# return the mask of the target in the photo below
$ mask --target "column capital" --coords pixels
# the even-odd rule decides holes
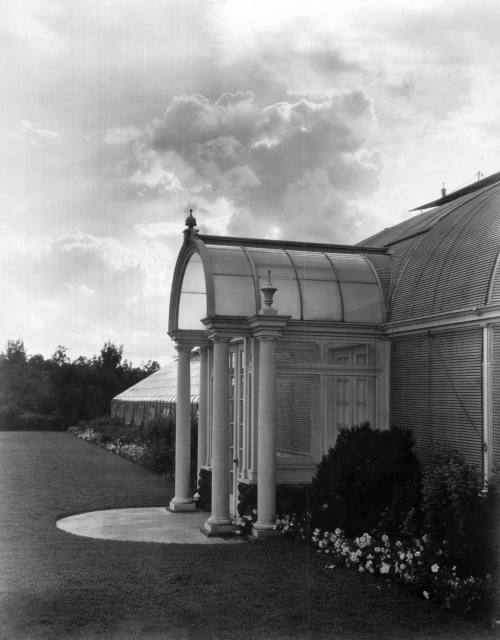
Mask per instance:
[[[277,331],[272,333],[268,332],[257,332],[253,335],[258,341],[259,342],[275,342],[280,339],[281,334],[282,333]]]
[[[285,327],[291,316],[267,315],[256,315],[248,318],[248,325],[251,331],[251,334],[260,341],[272,341],[280,338]]]
[[[194,345],[190,342],[182,340],[177,340],[175,345],[175,349],[179,352],[184,352],[186,351],[191,352],[192,349]]]
[[[229,343],[233,336],[229,336],[225,334],[221,334],[216,332],[210,334],[210,340],[215,343],[215,342],[220,343]]]

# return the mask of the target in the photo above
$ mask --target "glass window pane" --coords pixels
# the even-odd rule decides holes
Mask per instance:
[[[273,307],[281,315],[289,315],[296,319],[300,319],[301,315],[300,310],[300,301],[298,288],[298,284],[295,278],[293,280],[274,277],[272,274],[272,283],[277,289],[273,301]],[[266,285],[268,281],[266,272],[266,278],[259,278],[259,289]],[[261,308],[264,308],[263,296],[261,292]]]
[[[201,258],[198,254],[193,254],[186,267],[183,278],[182,283],[181,291],[186,292],[206,293],[204,271]]]
[[[247,316],[254,315],[256,311],[254,280],[248,276],[232,276],[214,275],[215,299],[215,310],[217,315],[226,315]]]
[[[205,318],[207,313],[206,308],[206,293],[187,293],[181,292],[179,303],[178,326],[179,329],[205,329],[204,325],[201,323],[201,319]]]
[[[341,283],[341,289],[343,297],[344,309],[344,322],[365,322],[378,323],[382,321],[382,309],[379,290],[377,285],[372,284],[354,283]]]
[[[219,247],[207,246],[210,256],[212,269],[214,274],[235,275],[251,275],[251,270],[249,262],[245,254],[241,248],[227,247]]]
[[[375,350],[373,345],[368,344],[364,344],[346,345],[328,348],[326,362],[333,364],[360,365],[375,365]]]
[[[304,320],[323,320],[342,321],[342,306],[338,284],[337,282],[333,282],[312,280],[302,280],[301,284],[303,303],[303,312]]]
[[[376,283],[376,278],[371,268],[362,256],[354,255],[332,254],[326,254],[331,258],[336,270],[338,277],[341,282],[351,282]]]

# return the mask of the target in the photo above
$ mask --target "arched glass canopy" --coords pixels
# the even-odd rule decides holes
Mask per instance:
[[[270,270],[272,283],[276,288],[273,305],[280,315],[289,315],[293,320],[357,323],[380,323],[383,319],[383,298],[377,276],[371,264],[363,255],[350,252],[307,250],[260,246],[239,246],[205,243],[198,239],[190,242],[190,246],[176,268],[178,281],[177,292],[171,301],[178,310],[174,322],[178,330],[197,330],[205,328],[200,320],[208,316],[229,316],[246,317],[256,315],[261,309],[261,288],[267,281]]]

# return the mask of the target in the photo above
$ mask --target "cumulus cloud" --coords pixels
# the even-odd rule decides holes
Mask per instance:
[[[18,140],[24,142],[34,149],[38,149],[47,144],[52,144],[61,142],[61,138],[58,132],[26,119],[21,119],[18,123],[15,129],[10,135],[11,139]]]
[[[231,233],[253,232],[266,235],[274,228],[278,235],[300,235],[313,239],[322,239],[326,224],[334,237],[336,229],[350,223],[344,212],[356,210],[355,201],[357,197],[373,191],[377,186],[381,164],[380,155],[369,144],[369,137],[378,125],[370,98],[359,91],[326,95],[301,97],[267,105],[258,104],[253,92],[224,93],[214,102],[199,94],[175,97],[168,106],[163,117],[155,119],[148,128],[137,150],[138,169],[131,178],[141,189],[164,193],[171,190],[182,190],[203,201],[207,209],[224,199],[233,210],[227,226]],[[321,228],[303,224],[305,198],[310,197],[308,208],[314,208],[325,221]]]

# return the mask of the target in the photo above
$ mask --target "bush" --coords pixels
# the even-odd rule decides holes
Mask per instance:
[[[420,466],[413,450],[414,443],[410,431],[397,428],[384,431],[373,430],[367,423],[362,426],[341,430],[335,446],[322,458],[313,481],[311,492],[312,526],[325,530],[343,529],[348,536],[356,536],[366,531],[373,532],[376,527],[383,528],[386,533],[393,534],[398,531],[411,509],[420,506]]]
[[[199,473],[197,491],[199,497],[197,501],[197,507],[202,510],[210,512],[211,510],[212,477],[212,473],[211,469],[205,468],[200,468]]]
[[[169,447],[175,447],[175,420],[171,417],[165,417],[157,416],[147,422],[144,428],[144,438],[151,442],[162,442]]]
[[[424,529],[430,539],[439,543],[446,541],[449,558],[467,572],[491,562],[491,548],[494,542],[495,493],[491,489],[488,496],[483,490],[483,481],[479,472],[471,465],[467,464],[463,455],[458,451],[444,447],[437,450],[432,456],[427,467],[423,483],[423,499]]]
[[[99,441],[104,444],[108,442],[114,442],[121,438],[127,439],[131,438],[130,430],[124,423],[122,419],[108,416],[102,416],[92,420],[87,423],[89,429],[99,434]]]

